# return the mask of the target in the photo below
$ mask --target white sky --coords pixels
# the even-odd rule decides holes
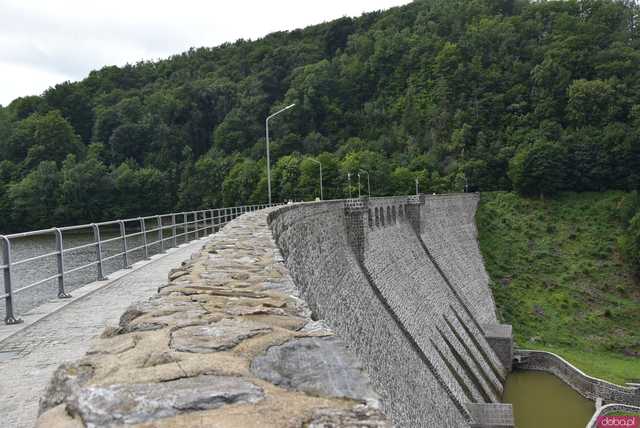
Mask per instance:
[[[389,8],[411,2],[407,0],[213,0],[207,1],[187,0],[0,0],[0,104],[5,106],[19,96],[40,94],[49,87],[66,80],[81,80],[91,71],[106,65],[122,65],[143,60],[154,60],[182,52],[192,47],[214,46],[241,38],[256,39],[274,31],[295,29],[345,16],[358,16],[363,12]]]

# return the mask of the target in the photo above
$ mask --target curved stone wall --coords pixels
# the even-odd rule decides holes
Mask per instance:
[[[625,387],[618,385],[596,378],[587,375],[577,368],[559,356],[550,352],[530,350],[517,350],[515,356],[517,362],[516,367],[521,369],[532,370],[537,370],[549,372],[561,379],[584,397],[596,401],[599,397],[605,403],[616,403],[630,405],[640,407],[640,388]]]
[[[461,402],[456,399],[436,377],[423,353],[367,279],[349,243],[344,201],[297,205],[281,209],[269,217],[275,238],[283,253],[292,278],[311,308],[315,317],[324,319],[338,334],[359,359],[370,376],[376,390],[380,394],[384,412],[389,415],[397,426],[437,426],[445,421],[450,426],[465,426],[470,420],[470,416]]]
[[[496,426],[510,426],[513,422],[510,406],[499,404],[506,370],[487,340],[478,320],[435,261],[418,233],[421,215],[420,201],[401,197],[301,204],[283,208],[270,215],[270,224],[295,283],[317,317],[325,320],[344,340],[362,362],[382,400],[383,409],[397,426],[486,426],[489,419]],[[461,237],[459,241],[470,248],[471,243]],[[476,308],[488,300],[483,296]],[[486,316],[481,321],[490,321],[492,317]]]

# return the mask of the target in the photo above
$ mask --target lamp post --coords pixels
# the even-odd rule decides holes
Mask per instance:
[[[416,196],[419,195],[419,181],[417,177],[415,179],[416,192]]]
[[[348,181],[348,191],[349,199],[351,199],[351,174],[350,171],[347,175]]]
[[[320,161],[310,158],[309,158],[312,162],[316,163],[319,165],[320,177],[320,200],[323,200],[323,192],[322,165]]]
[[[368,195],[370,198],[370,185],[369,172],[362,169],[360,169],[360,172],[367,174],[367,185]]]
[[[268,186],[268,201],[270,205],[272,201],[271,194],[271,185],[270,166],[270,162],[269,139],[269,120],[279,114],[295,106],[295,103],[286,107],[267,117],[265,121],[266,125],[266,146],[267,164]]]
[[[361,191],[360,176],[360,172],[357,173],[358,179],[358,198],[361,198]]]

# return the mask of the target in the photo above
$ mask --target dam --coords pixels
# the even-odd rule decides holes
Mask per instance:
[[[513,407],[501,402],[506,379],[514,363],[553,373],[592,399],[606,395],[608,404],[619,400],[632,405],[639,397],[638,391],[601,383],[573,372],[565,363],[538,353],[514,353],[510,326],[499,323],[478,245],[474,217],[479,194],[456,194],[360,199],[291,204],[245,213],[212,235],[180,250],[192,255],[179,266],[176,253],[164,266],[174,263],[167,280],[156,281],[137,293],[119,319],[105,319],[106,329],[89,331],[80,352],[68,353],[46,374],[47,388],[38,391],[37,426],[221,426],[514,427]],[[20,367],[20,358],[0,363],[4,371]]]

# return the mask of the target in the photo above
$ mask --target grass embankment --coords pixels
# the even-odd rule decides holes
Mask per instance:
[[[624,209],[630,194],[619,192],[564,194],[548,200],[525,199],[510,192],[483,193],[476,218],[480,244],[501,320],[513,325],[516,343],[519,347],[546,350],[557,353],[588,374],[620,384],[640,377],[640,285],[622,259],[618,250],[618,241],[625,231]]]

